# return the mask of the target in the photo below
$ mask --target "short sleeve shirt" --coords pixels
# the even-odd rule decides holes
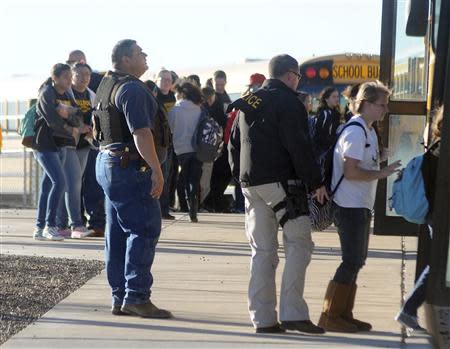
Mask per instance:
[[[118,90],[115,99],[115,104],[120,111],[124,113],[130,132],[133,133],[138,129],[147,128],[153,129],[154,121],[157,109],[157,105],[155,100],[138,81],[130,81],[123,84]]]
[[[379,170],[379,154],[378,139],[375,130],[368,128],[363,118],[359,116],[355,116],[348,121],[351,122],[357,121],[362,124],[366,130],[367,136],[364,134],[364,130],[357,126],[350,126],[343,131],[338,140],[334,150],[332,188],[336,186],[344,172],[344,157],[355,159],[360,161],[358,166],[367,170]],[[334,196],[333,201],[341,207],[354,208],[362,208],[373,209],[376,194],[377,180],[369,181],[353,180],[349,180],[344,177]]]

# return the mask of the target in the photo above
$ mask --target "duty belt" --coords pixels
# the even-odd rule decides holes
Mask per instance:
[[[130,152],[127,147],[125,150],[104,150],[109,153],[109,155],[116,157],[119,157],[128,156],[129,160],[137,160],[141,158],[140,154],[136,152]]]
[[[124,168],[128,168],[130,160],[131,161],[140,160],[138,165],[137,168],[141,171],[145,171],[150,168],[149,167],[148,165],[138,152],[130,152],[129,148],[125,147],[124,149],[118,150],[111,150],[107,148],[104,148],[100,150],[106,152],[110,155],[114,157],[119,157],[120,159],[120,167]]]

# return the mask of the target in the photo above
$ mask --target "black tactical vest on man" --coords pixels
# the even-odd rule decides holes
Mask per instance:
[[[138,79],[129,75],[110,71],[108,71],[103,78],[98,88],[94,104],[95,108],[93,112],[93,116],[94,136],[101,146],[106,146],[113,143],[131,143],[133,139],[132,135],[127,125],[125,115],[119,110],[115,104],[115,97],[118,90],[123,84],[129,81]]]
[[[108,71],[103,78],[97,90],[95,102],[95,108],[93,112],[94,136],[100,145],[104,147],[113,143],[124,143],[133,146],[133,137],[128,127],[125,116],[117,107],[115,103],[115,99],[117,92],[122,85],[130,81],[136,81],[141,84],[143,88],[148,94],[150,98],[154,98],[151,94],[146,85],[140,80],[133,76],[116,72]],[[160,153],[164,153],[169,144],[170,131],[165,114],[158,113],[155,117],[153,128],[154,141],[158,156],[161,159]]]

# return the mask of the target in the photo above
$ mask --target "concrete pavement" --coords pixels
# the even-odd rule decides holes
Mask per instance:
[[[39,320],[11,338],[1,348],[232,348],[429,348],[428,339],[425,335],[407,338],[405,346],[401,344],[400,326],[393,320],[400,303],[401,238],[372,236],[367,264],[360,275],[354,316],[371,322],[375,328],[370,333],[344,334],[329,333],[319,336],[309,336],[292,333],[284,335],[256,335],[250,324],[247,311],[247,288],[250,252],[244,233],[243,215],[199,214],[199,224],[190,224],[186,216],[178,214],[175,222],[165,221],[153,268],[155,281],[152,298],[155,304],[173,311],[176,319],[166,320],[143,319],[132,317],[115,317],[110,314],[110,293],[104,273],[94,278],[57,305]],[[0,248],[3,253],[103,260],[103,241],[99,238],[58,242],[35,241],[31,238],[35,214],[34,210],[1,210],[0,229],[1,233]],[[305,296],[310,308],[311,319],[316,322],[320,314],[326,286],[340,260],[339,242],[335,230],[312,234],[316,246],[311,264],[308,269]],[[407,260],[407,289],[412,288],[415,260],[416,238],[406,238]],[[284,267],[284,256],[281,248],[279,271]],[[277,275],[279,289],[281,273]]]

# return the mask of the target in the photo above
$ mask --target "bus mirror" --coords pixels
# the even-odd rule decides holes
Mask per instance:
[[[418,37],[422,37],[426,35],[427,31],[428,24],[429,6],[429,0],[408,0],[406,11],[407,20],[406,23],[406,35],[411,36]]]

